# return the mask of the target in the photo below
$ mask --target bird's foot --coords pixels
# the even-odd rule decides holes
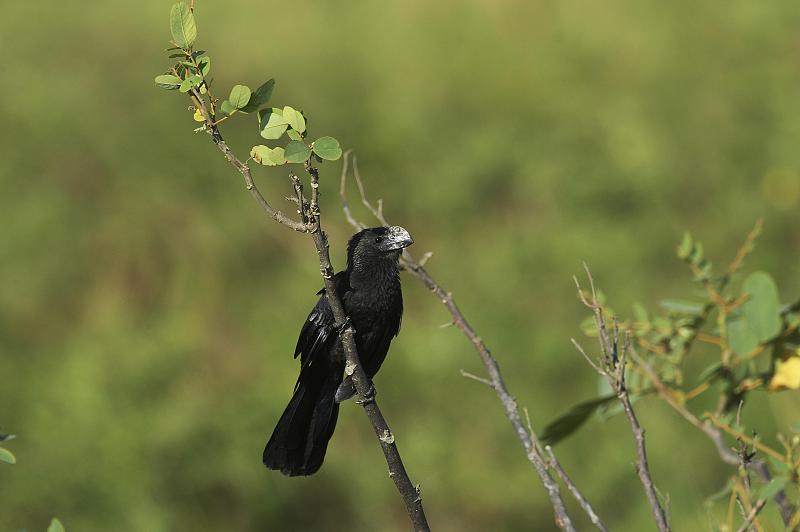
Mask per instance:
[[[361,405],[365,404],[374,403],[377,392],[371,380],[370,380],[369,384],[369,388],[363,397],[355,402]]]

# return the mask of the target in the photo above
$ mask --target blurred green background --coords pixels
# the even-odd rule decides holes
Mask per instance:
[[[414,252],[435,251],[429,270],[454,296],[499,360],[509,387],[539,427],[574,404],[596,394],[596,376],[570,345],[586,312],[575,298],[572,277],[586,260],[615,308],[625,313],[636,300],[653,309],[660,298],[692,296],[690,276],[673,251],[684,230],[693,231],[717,262],[727,261],[758,216],[765,219],[765,232],[744,270],[767,269],[777,279],[784,301],[798,297],[800,274],[800,3],[789,0],[775,2],[420,0],[313,2],[197,2],[198,44],[213,56],[213,77],[221,94],[240,81],[254,87],[271,76],[278,80],[272,102],[305,109],[312,135],[331,134],[356,152],[371,195],[385,199],[387,216],[415,235]],[[73,531],[272,530],[407,530],[407,521],[366,418],[352,403],[344,407],[324,467],[316,477],[288,479],[262,468],[260,452],[291,392],[298,366],[291,356],[297,333],[321,283],[311,241],[267,220],[207,137],[196,133],[184,96],[156,89],[152,78],[165,70],[170,2],[78,2],[10,2],[0,20],[3,47],[0,162],[0,432],[15,432],[16,466],[0,465],[0,530],[42,530],[55,514]],[[478,357],[456,329],[439,329],[450,317],[415,279],[404,276],[406,311],[401,334],[375,383],[413,481],[420,483],[430,523],[437,531],[553,529],[551,508],[492,392],[458,374],[460,369],[481,373]],[[648,435],[652,471],[678,530],[707,530],[717,518],[702,505],[730,473],[707,440],[654,399],[637,406]],[[557,448],[563,463],[613,529],[652,529],[646,501],[634,474],[632,436],[621,418],[593,422]],[[756,400],[747,412],[764,435],[800,418],[800,393],[786,392]],[[323,208],[335,263],[341,267],[349,229],[337,206],[338,163],[323,164]],[[288,210],[286,170],[257,169],[257,181],[275,205]],[[223,131],[240,155],[259,142],[253,116],[227,123]]]

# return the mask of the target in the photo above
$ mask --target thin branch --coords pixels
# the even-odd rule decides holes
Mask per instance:
[[[339,195],[343,211],[348,222],[357,232],[365,228],[365,226],[356,220],[352,215],[346,193],[346,186],[350,155],[352,150],[346,150],[343,155],[343,163],[340,181]]]
[[[493,383],[489,380],[475,375],[467,372],[461,368],[460,373],[463,377],[471,379],[484,384],[491,388],[494,387]]]
[[[493,388],[503,406],[505,414],[512,426],[516,436],[524,448],[527,457],[546,490],[555,514],[555,524],[564,531],[575,530],[561,497],[558,485],[550,475],[543,460],[537,453],[534,443],[522,422],[516,401],[508,391],[500,372],[499,366],[487,347],[468,322],[458,307],[451,293],[447,292],[436,282],[419,262],[415,261],[412,255],[405,248],[401,257],[402,263],[406,270],[416,277],[442,302],[453,317],[452,323],[466,336],[477,352],[486,370]],[[364,186],[358,171],[356,160],[353,156],[353,172],[363,204],[384,227],[389,225],[383,214],[381,201],[376,208],[367,199]],[[339,193],[346,200],[342,186]],[[362,224],[350,222],[356,228]]]
[[[392,433],[375,400],[375,391],[360,362],[354,338],[355,332],[344,310],[333,283],[334,269],[331,263],[327,238],[321,226],[319,203],[319,176],[316,168],[306,164],[306,170],[310,176],[312,192],[310,205],[306,211],[301,182],[295,175],[292,179],[302,223],[292,220],[279,211],[273,209],[254,184],[249,166],[239,160],[225,142],[200,93],[192,88],[192,94],[205,119],[205,126],[213,141],[233,166],[243,175],[247,188],[270,217],[299,232],[310,233],[314,241],[325,286],[325,292],[338,328],[343,329],[340,335],[347,360],[345,372],[351,375],[362,406],[370,421],[384,453],[389,473],[405,503],[406,509],[415,531],[420,532],[429,532],[430,528],[425,515],[419,488],[413,485],[404,467]]]
[[[584,268],[590,284],[592,299],[587,301],[576,278],[579,296],[583,302],[593,312],[602,355],[601,364],[607,378],[623,407],[634,437],[637,455],[636,471],[649,502],[658,529],[662,532],[670,530],[666,515],[660,503],[650,471],[647,456],[645,440],[645,432],[639,423],[632,406],[625,382],[626,357],[630,347],[630,338],[626,333],[621,347],[619,341],[619,327],[615,317],[611,337],[609,335],[602,308],[598,301],[593,278],[588,267],[584,263]]]
[[[549,457],[549,465],[557,474],[567,487],[570,492],[589,517],[592,523],[600,530],[605,532],[607,529],[598,516],[589,502],[582,494],[558,461],[550,445],[544,447]]]
[[[738,532],[747,532],[756,519],[758,514],[764,507],[766,503],[766,499],[759,499],[746,516],[745,521],[737,531]]]

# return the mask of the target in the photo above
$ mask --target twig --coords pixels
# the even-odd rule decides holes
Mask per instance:
[[[645,433],[639,423],[632,406],[625,382],[626,357],[630,347],[629,335],[626,334],[621,347],[619,341],[619,328],[615,317],[612,336],[609,335],[602,308],[597,299],[596,291],[591,273],[585,263],[584,268],[590,284],[591,294],[591,300],[587,301],[576,278],[579,296],[584,304],[592,310],[598,332],[601,355],[601,365],[608,380],[622,405],[635,439],[637,457],[636,470],[650,505],[658,529],[662,532],[668,531],[670,527],[665,513],[661,505],[650,473],[645,444]]]
[[[556,472],[559,477],[566,486],[573,496],[589,517],[592,523],[600,530],[605,532],[607,529],[588,501],[582,494],[563,468],[557,459],[550,445],[544,447],[549,457],[549,464]]]
[[[489,380],[475,375],[467,372],[461,368],[460,373],[463,377],[471,379],[484,384],[491,388],[494,387],[493,383]]]
[[[766,503],[766,499],[759,499],[746,516],[745,521],[737,531],[738,532],[746,532],[754,522],[756,520],[758,513],[762,510]]]
[[[303,222],[298,222],[273,209],[254,184],[249,166],[239,160],[227,145],[198,91],[192,88],[192,93],[205,119],[205,125],[212,139],[228,160],[244,177],[247,188],[270,217],[297,231],[311,234],[315,244],[325,288],[325,293],[334,316],[336,326],[341,328],[348,320],[333,283],[334,270],[330,260],[328,239],[321,227],[319,204],[319,186],[317,169],[307,164],[306,169],[311,178],[312,195],[307,213],[301,183],[295,176],[292,181]],[[405,503],[406,509],[415,531],[428,532],[430,528],[425,515],[419,488],[413,485],[404,467],[392,433],[374,398],[374,389],[361,364],[357,353],[352,325],[348,325],[340,335],[347,359],[346,372],[351,375],[362,405],[378,438],[387,462],[389,473]]]
[[[415,261],[412,255],[405,248],[401,257],[402,263],[407,270],[421,281],[445,306],[453,317],[452,322],[468,339],[479,355],[494,390],[503,406],[505,414],[512,426],[516,436],[524,448],[527,457],[545,488],[554,510],[556,525],[564,531],[573,531],[574,527],[563,503],[558,485],[549,474],[542,458],[538,456],[534,445],[522,422],[516,401],[508,392],[496,361],[483,341],[473,329],[456,304],[451,293],[447,292],[436,282],[419,262]],[[376,208],[367,199],[363,183],[359,174],[355,157],[353,157],[353,169],[355,178],[363,204],[382,225],[389,226],[382,212],[382,203]],[[346,216],[355,229],[363,226],[362,225],[345,212]],[[346,208],[345,187],[341,186],[340,191],[343,201],[343,209]]]

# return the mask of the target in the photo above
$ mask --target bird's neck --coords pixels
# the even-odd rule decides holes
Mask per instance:
[[[374,261],[360,261],[356,259],[350,268],[349,283],[352,289],[358,290],[369,289],[375,287],[387,287],[399,285],[399,267],[396,261],[383,259]]]

